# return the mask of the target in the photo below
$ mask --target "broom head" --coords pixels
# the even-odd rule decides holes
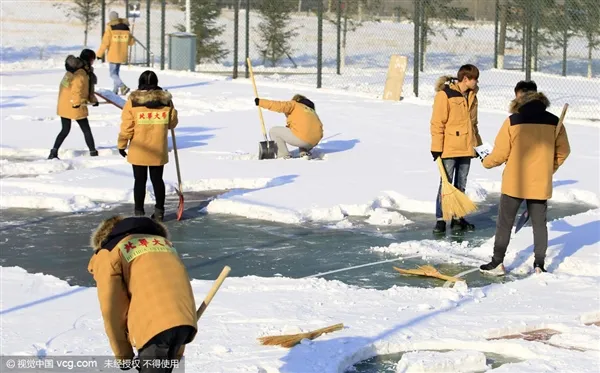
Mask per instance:
[[[301,342],[304,339],[309,339],[311,340],[316,338],[323,334],[332,332],[340,330],[345,326],[341,323],[309,332],[290,335],[272,336],[267,336],[258,338],[262,345],[278,345],[283,347],[290,348]]]
[[[405,274],[425,276],[442,279],[448,281],[456,282],[457,281],[465,281],[454,277],[445,275],[440,273],[437,269],[430,265],[419,266],[417,269],[411,269],[407,270],[396,267],[392,267],[399,272]]]
[[[443,216],[443,220],[449,220],[453,218],[461,218],[477,210],[477,206],[470,200],[468,196],[452,185],[448,180],[447,174],[442,162],[441,158],[437,157],[437,162],[442,176],[441,195],[441,201]]]

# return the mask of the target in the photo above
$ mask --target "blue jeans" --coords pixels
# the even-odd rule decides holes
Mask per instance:
[[[109,67],[110,75],[114,82],[114,86],[113,90],[116,92],[120,87],[124,85],[122,81],[119,76],[120,68],[121,64],[111,63],[109,63]]]
[[[471,161],[471,157],[460,157],[456,158],[446,158],[442,160],[449,182],[453,184],[456,188],[463,192],[465,191]],[[436,203],[436,218],[440,221],[443,217],[441,202],[441,189],[442,181],[440,177],[440,183]]]

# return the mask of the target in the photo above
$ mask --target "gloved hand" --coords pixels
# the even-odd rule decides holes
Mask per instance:
[[[81,107],[79,106],[81,105],[72,105],[72,108],[76,109]]]
[[[140,370],[140,363],[139,358],[135,357],[132,359],[117,360],[117,363],[120,369],[124,371],[130,370],[132,368],[136,368],[139,372]]]
[[[92,106],[96,107],[99,106],[99,102],[95,102]]]
[[[433,160],[436,161],[438,157],[441,157],[442,153],[443,152],[437,152],[431,151],[432,157],[433,155]]]
[[[127,154],[125,150],[125,149],[119,149],[119,152],[121,156],[125,158],[126,156],[127,158]]]
[[[254,101],[256,106],[260,105],[259,104],[259,98],[255,98]]]

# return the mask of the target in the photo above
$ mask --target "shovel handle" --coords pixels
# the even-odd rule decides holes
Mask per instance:
[[[247,58],[247,62],[249,70],[250,75],[252,82],[255,95],[256,98],[259,98],[256,84],[254,76],[250,58]],[[261,123],[262,132],[266,142],[267,140],[268,142],[266,131],[263,115],[260,106],[257,106]]]
[[[206,297],[198,309],[196,314],[196,318],[199,319],[202,315],[210,303],[223,282],[228,275],[231,270],[230,266],[225,266],[219,276],[216,280]]]

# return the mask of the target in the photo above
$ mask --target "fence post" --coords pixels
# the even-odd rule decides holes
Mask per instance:
[[[151,63],[150,60],[151,56],[150,49],[151,48],[150,41],[151,41],[150,34],[151,26],[150,28],[151,16],[151,0],[147,0],[146,3],[147,10],[146,13],[146,49],[147,67],[150,67]]]
[[[237,80],[238,76],[238,46],[239,34],[238,36],[239,28],[239,0],[234,0],[234,45],[233,68],[233,74],[232,78]]]
[[[494,40],[494,68],[498,68],[498,48],[499,26],[499,0],[496,0],[495,5],[495,9]]]
[[[246,0],[246,4],[245,25],[245,63],[244,61],[245,67],[245,77],[249,79],[249,67],[247,61],[249,57],[249,35],[250,29],[249,25],[250,21],[250,0]]]
[[[164,70],[165,66],[165,32],[166,26],[165,28],[166,10],[166,0],[162,0],[161,3],[161,70]]]
[[[104,35],[106,23],[106,0],[102,0],[101,3],[101,32],[100,39],[101,41]],[[105,53],[102,58],[102,62],[104,63],[105,61],[106,53]]]
[[[129,0],[125,0],[125,18],[128,19],[129,19]]]
[[[413,23],[414,21],[414,44],[413,71],[413,91],[416,97],[418,97],[419,79],[419,54],[420,50],[419,46],[420,40],[420,22],[421,18],[420,11],[420,0],[414,0]]]
[[[531,72],[532,66],[531,62],[532,56],[532,16],[531,1],[527,1],[525,7],[526,32],[525,45],[525,71],[526,77],[524,78],[528,81],[531,80]]]
[[[338,0],[337,3],[337,47],[336,54],[337,52],[336,59],[336,69],[337,75],[341,75],[341,10],[342,0]]]
[[[322,59],[323,27],[323,0],[318,0],[317,8],[318,20],[318,33],[317,37],[318,41],[317,58],[317,88],[321,88],[322,84]]]

